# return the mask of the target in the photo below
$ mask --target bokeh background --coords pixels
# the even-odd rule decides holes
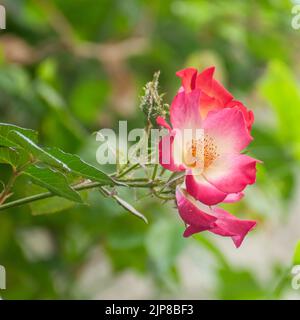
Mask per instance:
[[[256,120],[252,135],[256,138],[248,149],[250,153],[264,162],[258,169],[258,183],[248,188],[244,200],[227,208],[241,217],[258,219],[258,226],[246,239],[241,248],[235,249],[230,239],[204,234],[196,238],[182,239],[184,227],[173,205],[165,205],[149,198],[140,201],[131,190],[125,197],[150,219],[147,225],[125,212],[112,201],[92,192],[89,196],[90,206],[67,207],[61,212],[43,215],[45,205],[26,206],[0,212],[0,263],[7,269],[7,290],[0,291],[3,299],[75,299],[79,298],[98,299],[117,298],[130,299],[163,298],[194,299],[299,299],[299,291],[292,289],[290,276],[295,246],[300,237],[299,185],[300,139],[300,93],[299,89],[300,67],[300,31],[291,27],[293,3],[283,0],[231,1],[172,0],[10,0],[2,2],[7,8],[7,29],[0,32],[0,121],[38,130],[43,145],[56,146],[79,155],[96,164],[95,153],[98,145],[92,133],[103,127],[117,127],[117,120],[129,120],[129,128],[144,127],[144,118],[138,107],[143,85],[150,80],[155,71],[161,70],[160,88],[169,103],[178,89],[179,79],[174,76],[176,71],[187,66],[202,68],[213,65],[217,67],[217,76],[236,97],[255,112]],[[27,182],[20,179],[16,186],[15,197],[26,194]],[[0,165],[0,180],[6,180],[9,167]]]

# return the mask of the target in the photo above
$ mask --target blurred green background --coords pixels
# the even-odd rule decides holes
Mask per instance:
[[[296,243],[300,238],[299,186],[300,138],[300,94],[298,81],[300,76],[300,31],[291,27],[293,3],[282,0],[239,1],[163,0],[10,0],[2,1],[7,11],[7,29],[0,32],[0,121],[38,130],[43,145],[56,146],[79,155],[96,164],[95,153],[98,145],[92,133],[103,127],[116,127],[118,120],[129,120],[129,128],[144,127],[144,118],[138,107],[143,85],[150,80],[155,71],[161,70],[161,91],[166,93],[166,101],[170,102],[179,87],[179,79],[174,76],[176,71],[187,66],[201,68],[216,65],[217,76],[236,97],[255,112],[254,140],[249,149],[250,153],[264,162],[258,169],[258,183],[248,188],[244,200],[227,208],[241,217],[257,219],[259,223],[255,231],[248,235],[240,249],[235,249],[231,240],[207,234],[187,239],[182,238],[184,227],[172,205],[164,205],[150,198],[140,199],[130,190],[124,196],[149,218],[149,226],[125,212],[111,200],[103,198],[96,192],[89,195],[90,206],[78,206],[48,215],[40,214],[44,211],[39,205],[22,207],[0,212],[0,264],[5,266],[7,273],[7,289],[0,292],[4,299],[122,298],[133,299],[155,298],[230,299],[259,299],[263,298],[298,299],[300,290],[291,289],[291,267],[300,260],[300,255],[293,257]],[[24,196],[28,183],[20,178],[17,184],[14,197]],[[9,167],[0,165],[0,180],[6,181]]]

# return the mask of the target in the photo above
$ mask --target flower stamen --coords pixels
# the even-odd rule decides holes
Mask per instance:
[[[217,151],[217,147],[213,138],[207,135],[203,135],[205,136],[201,139],[192,139],[186,146],[185,150],[186,150],[185,154],[184,161],[186,165],[192,168],[200,168],[207,169],[219,155]]]

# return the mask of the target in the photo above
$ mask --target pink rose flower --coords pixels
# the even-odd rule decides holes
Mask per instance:
[[[242,243],[244,238],[250,230],[251,231],[255,226],[257,221],[247,220],[241,220],[220,208],[206,206],[197,201],[191,196],[188,193],[184,188],[177,187],[176,194],[176,200],[180,216],[187,226],[183,237],[188,237],[196,233],[201,232],[206,230],[215,234],[226,237],[231,237],[237,249]]]
[[[229,201],[240,197],[246,186],[254,183],[256,179],[256,166],[257,160],[241,153],[248,145],[252,139],[247,128],[243,113],[238,106],[210,111],[204,118],[200,115],[202,108],[202,101],[203,92],[199,89],[194,89],[188,92],[182,89],[175,97],[170,108],[170,118],[171,126],[161,117],[157,117],[157,123],[169,129],[169,134],[163,137],[159,144],[159,159],[162,166],[171,171],[186,171],[186,191],[196,199],[207,205],[214,205],[223,201]],[[191,132],[190,139],[186,140],[186,129]],[[202,132],[202,136],[197,135],[197,130]]]
[[[177,72],[176,74],[181,78],[182,82],[182,86],[179,90],[179,92],[184,91],[188,93],[195,89],[200,89],[202,93],[200,101],[201,107],[201,115],[204,119],[206,117],[209,111],[215,110],[219,110],[225,108],[229,108],[236,107],[243,113],[248,130],[250,131],[254,120],[254,116],[253,112],[248,110],[240,101],[234,100],[234,98],[218,81],[213,78],[213,75],[215,70],[214,66],[206,69],[200,73],[194,68],[187,68]]]

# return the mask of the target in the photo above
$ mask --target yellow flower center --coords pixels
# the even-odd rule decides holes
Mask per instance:
[[[184,157],[184,162],[188,167],[195,168],[200,168],[204,169],[208,168],[219,155],[217,151],[217,147],[213,138],[207,135],[203,135],[205,136],[201,139],[193,139],[189,142],[186,145]]]

